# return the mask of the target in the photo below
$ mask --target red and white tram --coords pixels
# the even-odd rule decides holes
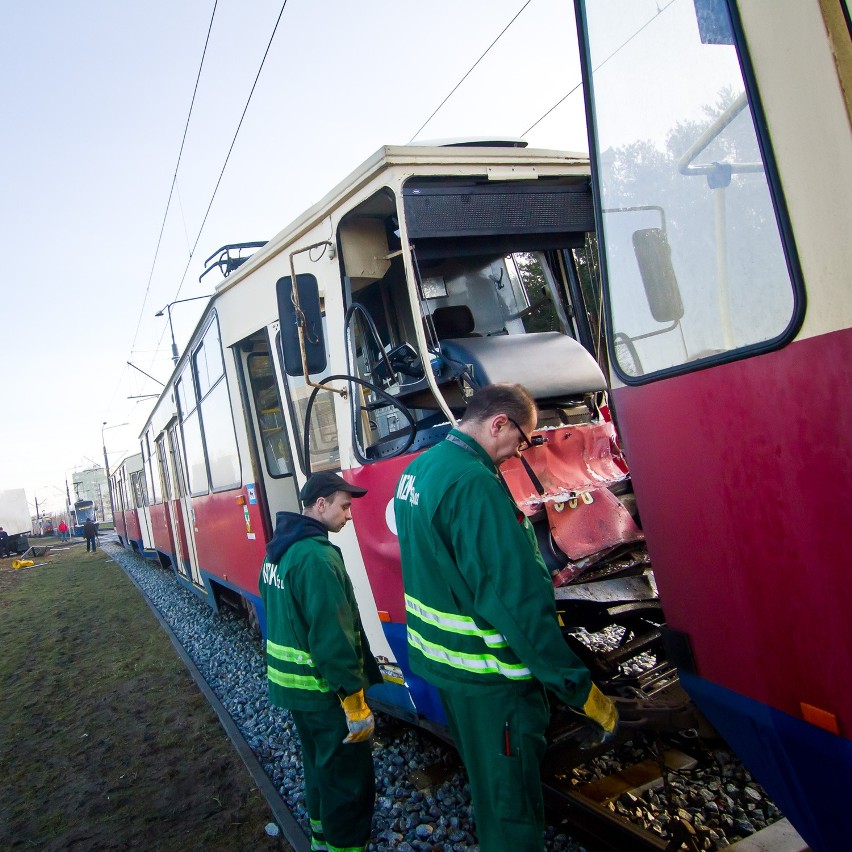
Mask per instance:
[[[577,0],[604,285],[612,353],[612,396],[683,684],[814,850],[849,848],[847,802],[852,774],[852,585],[844,530],[850,518],[852,358],[852,133],[852,27],[848,0]]]
[[[136,504],[138,527],[127,520],[123,539],[139,550],[173,566],[180,581],[216,606],[225,603],[244,607],[262,631],[265,623],[257,586],[259,568],[279,510],[299,511],[298,490],[310,471],[335,469],[370,492],[352,505],[353,520],[335,540],[343,550],[373,647],[387,680],[369,693],[373,704],[422,725],[440,727],[446,722],[435,691],[407,670],[403,592],[391,501],[401,472],[413,454],[443,438],[474,388],[495,381],[521,381],[537,399],[542,414],[532,448],[504,467],[506,483],[534,523],[555,584],[568,640],[587,659],[603,689],[639,701],[644,719],[664,697],[663,725],[687,705],[671,666],[663,660],[644,676],[628,673],[619,664],[642,651],[661,649],[661,613],[625,466],[607,405],[592,199],[586,155],[528,149],[518,143],[382,149],[326,197],[250,257],[233,259],[234,245],[213,256],[225,273],[141,434],[141,470],[118,470],[114,478],[123,509]],[[612,624],[624,627],[624,642],[609,660],[592,655],[567,629],[578,625],[594,632]]]

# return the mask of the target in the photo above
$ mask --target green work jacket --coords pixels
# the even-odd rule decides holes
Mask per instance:
[[[400,545],[406,605],[409,660],[412,670],[438,687],[465,692],[484,684],[537,679],[570,706],[582,707],[592,686],[589,672],[564,642],[559,626],[552,583],[537,546],[534,531],[499,478],[496,466],[477,441],[454,429],[445,440],[415,459],[406,469],[397,486],[394,509]]]
[[[265,610],[267,630],[266,649],[269,696],[272,705],[297,710],[308,710],[339,706],[341,698],[380,682],[382,678],[363,629],[354,591],[339,549],[323,535],[299,539],[287,549],[277,564],[266,559],[262,565],[259,587]]]

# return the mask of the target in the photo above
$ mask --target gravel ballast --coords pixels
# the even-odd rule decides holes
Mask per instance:
[[[104,549],[137,583],[168,624],[232,719],[297,821],[307,830],[299,740],[289,713],[268,703],[264,657],[259,640],[253,636],[245,619],[224,609],[217,616],[206,602],[179,585],[173,573],[107,540]],[[377,787],[377,798],[370,850],[398,849],[402,852],[478,852],[466,775],[451,750],[431,737],[378,713],[373,748]],[[775,806],[737,760],[725,750],[715,750],[711,767],[671,776],[665,789],[649,790],[639,797],[627,792],[609,807],[666,838],[675,825],[689,824],[699,849],[720,849],[782,817]],[[648,758],[642,742],[636,740],[573,771],[574,782],[578,785],[600,778],[631,762]],[[583,850],[582,846],[556,827],[547,826],[545,846],[554,852]]]

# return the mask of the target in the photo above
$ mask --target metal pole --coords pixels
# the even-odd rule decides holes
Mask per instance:
[[[179,359],[179,355],[174,336],[171,315],[171,302],[167,306],[168,318],[171,336],[172,354],[173,363],[177,365]]]
[[[107,421],[102,421],[102,446],[104,457],[104,464],[107,481],[109,501],[111,513],[111,518],[114,524],[115,515],[114,508],[113,497],[107,451],[105,446],[104,431],[108,428],[116,428],[122,426],[128,425],[128,423],[115,424],[111,426],[107,426]],[[102,506],[102,515],[103,513],[103,504]],[[67,488],[67,479],[66,486]]]
[[[164,310],[167,311],[172,345],[172,358],[175,365],[177,365],[179,359],[179,355],[174,336],[171,314],[171,307],[175,304],[202,299],[208,299],[213,296],[210,294],[206,295],[176,300],[169,303],[154,315],[158,317],[162,315]]]
[[[106,425],[106,421],[104,421],[102,427],[102,445],[104,458],[106,479],[107,479],[108,490],[111,515],[114,521],[114,509],[112,497],[112,492],[110,478],[110,474],[107,451],[105,446],[105,442],[103,432]]]

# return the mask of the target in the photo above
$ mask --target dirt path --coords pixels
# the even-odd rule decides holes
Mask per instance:
[[[54,549],[34,567],[13,571],[10,559],[0,560],[0,829],[0,849],[79,850],[119,849],[184,850],[290,850],[285,841],[265,834],[272,815],[207,703],[182,665],[143,599],[121,570],[101,552],[89,555],[78,546],[66,550]]]

